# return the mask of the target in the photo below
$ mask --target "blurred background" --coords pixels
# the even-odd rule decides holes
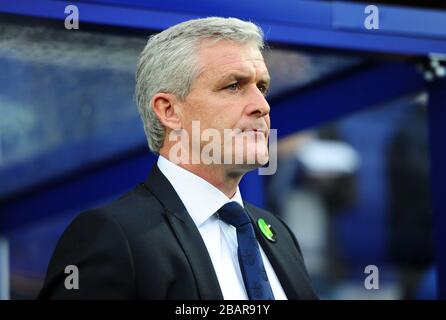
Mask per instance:
[[[444,59],[446,52],[446,10],[435,2],[412,3],[378,1],[380,29],[373,31],[363,27],[365,4],[349,2],[280,0],[273,4],[267,1],[198,1],[186,4],[180,1],[104,0],[66,2],[56,0],[16,1],[0,0],[0,299],[34,299],[41,287],[49,259],[62,232],[80,211],[110,202],[144,179],[157,159],[148,149],[141,121],[133,97],[136,61],[150,34],[187,19],[214,15],[238,17],[256,22],[264,29],[269,45],[264,57],[273,81],[268,97],[271,107],[272,128],[278,129],[278,169],[273,176],[246,175],[241,187],[244,199],[271,210],[286,221],[299,240],[310,275],[321,299],[445,299],[446,256],[445,251],[446,205],[441,186],[446,178],[444,145],[446,113],[446,89]],[[70,4],[78,5],[80,28],[68,30],[64,27],[65,7]],[[379,271],[379,289],[365,289],[366,266],[375,265]]]

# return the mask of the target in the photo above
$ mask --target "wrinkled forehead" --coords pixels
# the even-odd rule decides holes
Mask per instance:
[[[197,51],[197,57],[200,68],[200,75],[209,78],[220,77],[229,72],[240,72],[254,76],[257,78],[269,79],[269,74],[262,53],[255,42],[250,42],[243,44],[228,40],[220,40],[216,42],[215,40],[205,40],[201,42]]]

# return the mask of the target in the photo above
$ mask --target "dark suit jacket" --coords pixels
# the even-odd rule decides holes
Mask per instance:
[[[49,265],[44,285],[39,295],[39,299],[224,299],[206,247],[196,226],[169,181],[155,165],[147,180],[109,205],[80,214],[70,225],[59,240]],[[268,257],[288,298],[293,299],[312,299],[317,298],[310,284],[301,253],[296,239],[285,224],[272,214],[245,203],[245,207],[254,223],[260,218],[264,218],[276,232],[277,241],[272,243],[265,239],[259,230],[255,227],[257,239]],[[66,265],[77,265],[79,272],[79,289],[67,290],[64,285],[65,278],[69,275],[64,272]]]

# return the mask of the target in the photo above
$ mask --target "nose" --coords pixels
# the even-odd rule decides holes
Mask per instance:
[[[270,111],[270,107],[264,95],[256,85],[253,85],[250,89],[250,93],[247,98],[248,98],[248,100],[246,106],[246,113],[250,116],[254,116],[259,118],[268,115]]]

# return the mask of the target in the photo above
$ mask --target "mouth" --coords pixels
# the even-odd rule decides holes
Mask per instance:
[[[264,137],[265,139],[267,136],[267,131],[265,129],[259,128],[247,128],[249,129],[244,129],[242,130],[242,134],[249,134],[260,135]]]
[[[242,133],[246,132],[250,132],[261,133],[266,134],[266,130],[262,129],[253,128],[250,128],[242,130]]]

